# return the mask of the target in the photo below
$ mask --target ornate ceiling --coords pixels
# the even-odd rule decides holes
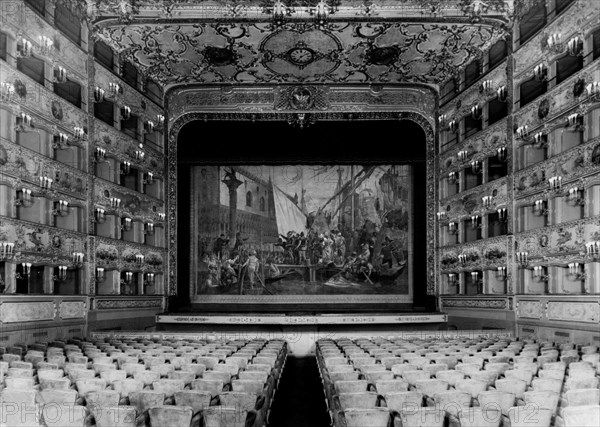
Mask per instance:
[[[144,74],[169,88],[192,83],[417,83],[436,84],[447,79],[498,39],[506,36],[512,5],[502,0],[425,0],[369,1],[347,0],[289,0],[285,1],[191,0],[88,0],[88,13],[93,23],[93,34],[97,39],[105,41],[124,57],[134,62]]]

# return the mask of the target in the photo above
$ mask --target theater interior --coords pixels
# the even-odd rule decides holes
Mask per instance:
[[[587,0],[1,0],[0,5],[0,426],[113,427],[584,427],[600,423],[600,1]]]

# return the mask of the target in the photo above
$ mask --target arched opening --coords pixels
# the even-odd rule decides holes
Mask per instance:
[[[339,231],[345,239],[347,250],[341,258],[353,256],[351,248],[352,233],[346,234],[347,230],[359,230],[362,234],[370,225],[366,213],[356,214],[359,206],[369,206],[374,214],[383,212],[391,199],[384,197],[394,194],[397,200],[408,199],[406,211],[389,220],[394,226],[404,224],[411,232],[404,252],[399,250],[394,261],[388,255],[386,265],[399,265],[398,259],[404,257],[406,265],[404,288],[391,291],[408,297],[404,308],[424,307],[432,302],[426,295],[426,286],[416,286],[427,273],[427,240],[414,237],[426,235],[427,174],[425,133],[420,125],[410,120],[398,120],[396,114],[393,120],[349,121],[318,121],[306,127],[293,126],[283,121],[236,121],[235,126],[226,121],[196,121],[186,124],[178,134],[177,161],[177,268],[178,300],[171,302],[171,309],[183,308],[198,295],[198,283],[204,283],[210,264],[215,262],[217,240],[223,232],[230,241],[223,244],[235,255],[238,242],[243,248],[256,249],[259,259],[277,258],[285,253],[277,250],[277,237],[281,230],[277,218],[281,211],[277,197],[280,192],[290,210],[305,211],[307,200],[320,198],[322,204],[328,203],[323,212],[331,238]],[[194,138],[199,132],[217,134],[227,131],[229,146],[206,145],[199,149]],[[355,182],[355,191],[341,192],[332,201],[326,202],[338,187],[351,186],[350,177],[360,177],[361,173],[376,177],[376,191],[364,183]],[[199,295],[208,300],[213,296],[245,295],[247,290],[240,291],[233,286],[226,292],[216,283],[204,287]],[[233,178],[241,181],[236,188],[236,224],[230,228],[230,194],[225,181]],[[361,304],[360,309],[399,310],[403,304],[393,303]],[[325,281],[326,276],[306,270],[304,282]],[[288,260],[298,263],[300,256],[297,248],[303,246],[298,228],[295,250]],[[371,236],[376,245],[387,245],[387,240],[377,242],[377,234],[385,223],[374,224]],[[369,295],[382,296],[391,289],[374,290],[376,285],[356,296]],[[311,303],[295,305],[295,310],[322,309],[323,304]],[[282,290],[274,285],[255,292],[268,297]],[[227,304],[233,310],[258,309],[247,304]],[[357,304],[341,303],[336,309],[357,310]],[[221,303],[202,305],[207,310],[223,310]],[[385,256],[390,250],[382,251],[371,243],[370,252]],[[334,290],[325,290],[324,298],[345,294]],[[260,310],[282,310],[281,306],[270,308],[263,303]],[[360,233],[355,242],[367,243],[367,239]],[[305,238],[311,228],[302,229]],[[358,252],[362,246],[357,243],[353,248]],[[353,216],[351,206],[353,201],[356,209]],[[381,135],[378,143],[372,135]],[[316,258],[307,264],[322,262]],[[357,222],[350,228],[352,217]],[[320,176],[318,170],[327,171]]]

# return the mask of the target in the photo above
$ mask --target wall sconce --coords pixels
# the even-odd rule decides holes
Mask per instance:
[[[129,174],[131,169],[131,164],[129,161],[125,161],[121,163],[121,173],[125,175]]]
[[[52,186],[53,181],[54,180],[50,178],[45,176],[40,176],[39,179],[40,188],[43,190],[50,190]]]
[[[496,92],[497,96],[497,99],[502,102],[506,102],[507,100],[507,90],[505,85],[499,87]]]
[[[481,228],[481,217],[478,215],[472,215],[471,218],[471,228],[473,229],[477,229]]]
[[[26,38],[22,38],[18,43],[17,41],[17,52],[18,56],[23,57],[30,57],[32,53],[32,43],[28,40]]]
[[[165,116],[161,114],[157,114],[156,120],[157,118],[157,124],[159,127],[163,127],[164,126]]]
[[[15,244],[11,242],[2,241],[1,243],[0,241],[0,259],[9,259],[13,257],[14,255],[14,250]]]
[[[49,37],[45,36],[39,36],[39,50],[42,55],[47,55],[51,53],[53,49],[54,42]]]
[[[471,169],[474,174],[477,174],[481,172],[482,171],[481,162],[477,160],[473,160],[471,163]]]
[[[448,285],[451,286],[455,286],[457,283],[457,274],[453,273],[448,273],[447,275]]]
[[[462,150],[458,152],[457,155],[459,161],[464,162],[468,159],[469,154],[468,150]]]
[[[493,80],[489,79],[487,79],[482,82],[479,87],[480,93],[482,93],[487,96],[490,96],[494,94],[494,84]]]
[[[538,281],[541,282],[546,282],[549,280],[548,271],[547,267],[538,265],[533,267],[533,278]]]
[[[566,126],[569,127],[573,127],[577,128],[574,130],[579,130],[578,128],[582,126],[583,126],[583,117],[581,114],[577,113],[573,113],[567,117],[567,122]]]
[[[112,197],[110,199],[110,204],[111,208],[116,209],[120,207],[121,200],[120,198]]]
[[[583,206],[585,202],[584,199],[584,190],[577,187],[573,187],[568,190],[567,201],[567,203],[573,206]]]
[[[567,48],[569,55],[573,56],[577,56],[581,54],[583,51],[583,40],[578,36],[576,36],[569,40],[567,44]]]
[[[586,256],[592,260],[596,260],[600,259],[600,241],[594,241],[586,243],[585,248],[586,246]]]
[[[154,224],[149,222],[145,224],[145,231],[147,235],[154,235],[155,230],[154,228]]]
[[[497,267],[496,276],[499,280],[506,280],[507,276],[507,268],[504,266],[499,266],[501,267]]]
[[[166,217],[166,214],[164,213],[158,213],[158,218],[160,221],[164,221]]]
[[[145,273],[144,276],[144,284],[148,286],[153,286],[155,283],[155,274],[153,273]]]
[[[132,228],[132,219],[127,217],[123,218],[122,219],[121,229],[124,231],[130,231]]]
[[[15,276],[18,279],[25,279],[30,277],[32,264],[28,262],[23,262],[21,264],[24,277],[22,276],[17,272]]]
[[[552,176],[548,181],[551,190],[557,192],[561,190],[562,188],[562,176]]]
[[[101,224],[105,222],[106,221],[105,210],[101,208],[96,208],[95,213],[95,218],[97,223]]]
[[[124,120],[129,120],[131,116],[131,109],[130,107],[125,105],[125,106],[122,107],[120,111],[121,111],[121,119]]]
[[[58,275],[53,277],[53,278],[56,282],[56,280],[63,282],[66,280],[67,276],[67,266],[58,266]]]
[[[53,140],[53,148],[56,149],[61,149],[65,147],[68,143],[68,137],[65,133],[59,132],[60,133],[54,135]]]
[[[549,213],[547,207],[547,202],[546,200],[538,199],[539,200],[535,200],[533,205],[532,207],[533,214],[539,217],[547,215]]]
[[[521,126],[517,127],[516,132],[517,137],[521,139],[526,139],[529,134],[527,125],[523,125],[525,126]]]
[[[487,210],[491,208],[493,203],[493,196],[483,196],[482,199],[483,207]]]
[[[441,129],[443,129],[447,128],[448,124],[448,118],[446,114],[442,114],[438,116],[438,123]]]
[[[109,92],[110,96],[114,98],[121,93],[122,93],[122,89],[120,85],[118,83],[114,83],[112,82],[110,83],[109,84]]]
[[[31,128],[32,126],[32,117],[28,114],[21,112],[16,117],[16,127],[17,125],[16,131],[25,131]]]
[[[459,254],[458,257],[459,262],[463,265],[467,264],[468,260],[468,259],[467,255],[463,254]]]
[[[504,222],[508,221],[507,220],[507,208],[498,208],[497,211],[499,221]]]
[[[69,205],[68,201],[63,200],[59,200],[59,201],[54,202],[54,209],[52,212],[53,215],[58,216],[64,217],[68,216],[69,212]]]
[[[501,147],[496,150],[496,156],[499,161],[504,162],[507,160],[507,151],[506,147]]]
[[[556,54],[561,52],[563,49],[562,41],[562,37],[560,33],[552,33],[547,39],[547,44],[548,48],[551,52]]]
[[[1,84],[0,82],[0,100],[4,102],[13,102],[15,97],[15,88],[13,84],[11,83],[6,82],[2,82]]]
[[[135,260],[136,264],[141,265],[144,263],[145,256],[141,254],[136,254],[135,256]]]
[[[515,257],[516,255],[516,260],[519,265],[519,266],[524,267],[528,265],[528,252],[524,251],[520,252],[516,252]]]
[[[473,284],[473,285],[480,286],[482,285],[482,278],[479,278],[479,272],[477,271],[473,271],[469,274],[471,275],[471,280]]]
[[[96,161],[98,161],[99,162],[104,160],[106,156],[106,150],[102,148],[98,147],[96,147],[94,154]]]
[[[105,90],[97,86],[96,86],[94,90],[94,101],[97,103],[102,102],[104,101],[105,91]]]
[[[17,191],[17,196],[15,201],[15,205],[18,206],[26,207],[30,207],[33,205],[33,201],[32,192],[30,189],[22,188],[21,190]]]
[[[445,211],[440,211],[436,214],[437,216],[437,220],[441,222],[447,220],[447,212]]]
[[[154,132],[154,126],[155,128],[154,122],[150,121],[152,120],[148,120],[144,122],[144,130],[146,133],[150,133]]]
[[[457,234],[458,230],[457,223],[455,222],[449,222],[448,225],[448,232],[452,235],[453,235]]]
[[[73,252],[72,255],[72,262],[74,266],[80,267],[83,265],[84,257],[84,253],[80,252]]]
[[[456,133],[458,130],[458,122],[454,119],[448,123],[448,128],[451,132]]]
[[[105,269],[101,267],[97,267],[96,270],[95,275],[96,281],[100,283],[104,282],[105,278]]]
[[[458,180],[457,173],[458,172],[456,172],[452,171],[454,172],[449,172],[448,176],[448,180],[449,184],[453,185],[457,183],[457,178]]]
[[[85,131],[86,130],[82,127],[75,126],[73,130],[75,140],[78,141],[84,140],[86,135]]]
[[[471,117],[475,120],[480,120],[482,116],[482,109],[478,104],[471,107]]]
[[[65,83],[67,80],[67,72],[65,68],[61,66],[54,67],[53,74],[55,82],[60,83]]]
[[[568,275],[574,279],[575,280],[581,280],[579,281],[585,280],[585,278],[584,265],[578,262],[573,262],[568,264]]]
[[[541,64],[538,64],[534,69],[534,76],[536,80],[541,81],[545,80],[547,77],[547,69],[545,65]]]
[[[149,172],[144,175],[143,183],[146,185],[152,185],[154,181],[153,174],[152,172]]]
[[[141,161],[143,161],[145,157],[145,152],[141,150],[136,150],[135,152],[135,156],[136,160]]]
[[[596,81],[594,81],[586,85],[585,89],[586,89],[587,96],[591,98],[593,101],[597,101],[600,97],[600,82]]]
[[[127,271],[125,271],[123,278],[124,276],[123,282],[128,285],[132,283],[133,281],[133,272]]]
[[[548,139],[548,135],[542,132],[539,132],[534,135],[534,145],[539,148],[543,148],[547,146]]]

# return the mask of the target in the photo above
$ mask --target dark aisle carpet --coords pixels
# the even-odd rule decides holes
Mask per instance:
[[[298,358],[288,357],[281,378],[279,389],[276,393],[271,409],[270,427],[328,427],[331,423],[326,407],[324,394],[315,357]]]

